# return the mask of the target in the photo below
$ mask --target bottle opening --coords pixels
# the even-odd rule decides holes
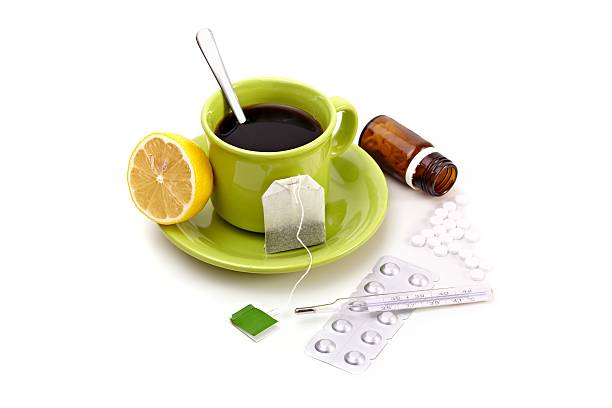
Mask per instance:
[[[432,153],[424,158],[418,166],[413,177],[413,184],[420,189],[433,196],[441,196],[447,193],[455,183],[458,173],[457,167],[450,160],[438,153]]]
[[[456,179],[457,174],[457,170],[455,166],[444,167],[440,172],[435,178],[433,186],[434,191],[436,196],[440,196],[446,193],[450,190],[454,183]]]

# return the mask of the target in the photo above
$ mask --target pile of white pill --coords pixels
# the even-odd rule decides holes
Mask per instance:
[[[480,234],[473,228],[470,220],[466,217],[465,210],[468,201],[465,195],[458,195],[452,200],[446,201],[439,207],[435,209],[429,220],[429,226],[411,238],[411,244],[416,247],[426,247],[432,250],[434,256],[443,257],[450,254],[458,256],[468,270],[469,275],[472,280],[479,281],[484,280],[487,272],[491,271],[493,267],[491,263],[479,257],[471,247],[480,240]]]

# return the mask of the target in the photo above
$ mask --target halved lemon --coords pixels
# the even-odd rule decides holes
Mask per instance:
[[[208,159],[200,147],[192,141],[180,135],[169,133],[153,133],[144,138],[136,147],[130,159],[127,176],[128,184],[132,199],[139,210],[152,220],[160,224],[174,224],[188,220],[202,210],[212,192],[213,182],[212,170]]]

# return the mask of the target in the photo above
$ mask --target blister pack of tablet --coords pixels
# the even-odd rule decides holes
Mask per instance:
[[[389,311],[370,313],[353,312],[347,307],[342,307],[340,312],[334,314],[307,344],[306,353],[314,358],[354,374],[364,372],[378,356],[387,343],[398,331],[413,310]],[[401,292],[434,288],[439,280],[439,276],[433,272],[423,269],[397,258],[389,256],[383,256],[377,263],[369,274],[365,276],[351,296],[359,296]]]

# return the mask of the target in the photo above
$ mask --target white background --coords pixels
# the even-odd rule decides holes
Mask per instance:
[[[610,242],[610,137],[612,133],[612,6],[607,1],[388,1],[365,2],[179,2],[3,2],[0,8],[1,253],[0,258],[0,407],[12,407],[371,406],[549,406],[560,404],[610,406]],[[266,308],[281,305],[298,275],[260,276],[226,271],[197,262],[173,247],[132,205],[125,181],[126,164],[136,142],[152,131],[172,131],[188,136],[198,136],[200,107],[217,86],[194,42],[195,31],[207,25],[214,30],[232,80],[264,75],[294,78],[352,101],[360,113],[360,129],[373,115],[388,114],[435,143],[461,169],[458,188],[471,195],[471,211],[483,234],[482,244],[498,267],[490,276],[497,294],[494,303],[414,313],[365,375],[350,375],[303,355],[304,344],[326,319],[322,315],[286,323],[275,335],[255,345],[227,322],[230,314],[249,302]],[[313,271],[296,294],[295,304],[311,304],[348,294],[378,258],[388,253],[410,260],[429,259],[405,241],[435,206],[434,201],[389,179],[390,205],[385,222],[373,240],[346,259]]]

